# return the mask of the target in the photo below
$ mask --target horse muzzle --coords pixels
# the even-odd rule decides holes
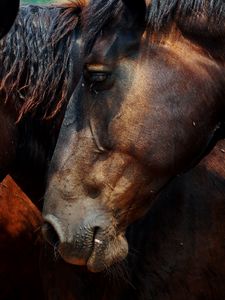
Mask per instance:
[[[49,215],[44,216],[44,223],[42,227],[42,233],[44,238],[54,249],[54,251],[58,251],[63,260],[73,265],[86,266],[89,271],[94,272],[100,272],[114,264],[122,260],[127,256],[128,250],[128,244],[123,234],[117,234],[115,228],[107,217],[97,214],[88,218],[84,221],[70,229],[68,224],[63,224],[56,216],[47,214]]]

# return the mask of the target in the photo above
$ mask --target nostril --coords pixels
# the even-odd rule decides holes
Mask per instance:
[[[42,227],[42,233],[45,239],[50,245],[54,246],[54,247],[60,243],[60,239],[59,236],[54,228],[50,223],[47,222],[46,221]]]
[[[94,199],[98,197],[100,195],[101,191],[97,186],[89,185],[86,186],[86,187],[88,195],[90,198]]]

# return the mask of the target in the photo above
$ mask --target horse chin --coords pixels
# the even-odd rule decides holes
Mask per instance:
[[[59,251],[59,253],[62,259],[67,263],[73,265],[80,266],[84,266],[86,265],[86,261],[82,259],[69,255],[67,255],[61,251]]]

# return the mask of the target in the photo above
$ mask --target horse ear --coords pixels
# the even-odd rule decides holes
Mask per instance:
[[[19,8],[19,0],[10,0],[12,1],[6,0],[0,0],[0,38],[8,32],[12,25],[17,15]]]
[[[135,20],[139,25],[141,25],[145,23],[146,9],[146,4],[145,0],[121,0],[131,13]]]

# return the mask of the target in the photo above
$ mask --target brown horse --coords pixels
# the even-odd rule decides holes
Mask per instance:
[[[13,0],[9,2],[10,1],[5,0],[1,0],[0,5],[0,38],[2,38],[10,29],[15,19],[19,9],[19,0]]]
[[[40,231],[40,226],[42,221],[40,212],[38,210],[26,196],[13,181],[10,177],[6,177],[4,181],[0,185],[0,300],[27,300],[34,299],[38,300],[43,299],[41,279],[39,269],[39,258],[41,246]]]
[[[75,265],[81,265],[93,272],[102,272],[124,260],[128,256],[128,266],[131,271],[131,281],[137,292],[131,292],[132,288],[117,290],[118,296],[112,296],[110,287],[97,291],[95,299],[157,299],[223,299],[225,294],[222,279],[225,275],[223,262],[225,258],[223,235],[225,231],[223,218],[225,214],[223,172],[217,173],[218,162],[212,163],[210,171],[205,167],[203,159],[211,151],[219,139],[224,136],[225,24],[225,7],[223,1],[144,1],[101,0],[91,2],[84,16],[85,29],[83,33],[84,49],[84,63],[82,80],[68,107],[52,163],[44,210],[45,224],[43,231],[46,238],[54,247],[65,261]],[[83,299],[91,299],[90,293],[77,286],[77,294]],[[92,275],[87,273],[84,277],[90,284],[101,278],[101,274]],[[139,251],[134,264],[131,258],[132,246]],[[185,266],[189,262],[194,274]],[[220,259],[214,260],[213,253],[217,253]],[[146,216],[141,222],[134,222]]]

